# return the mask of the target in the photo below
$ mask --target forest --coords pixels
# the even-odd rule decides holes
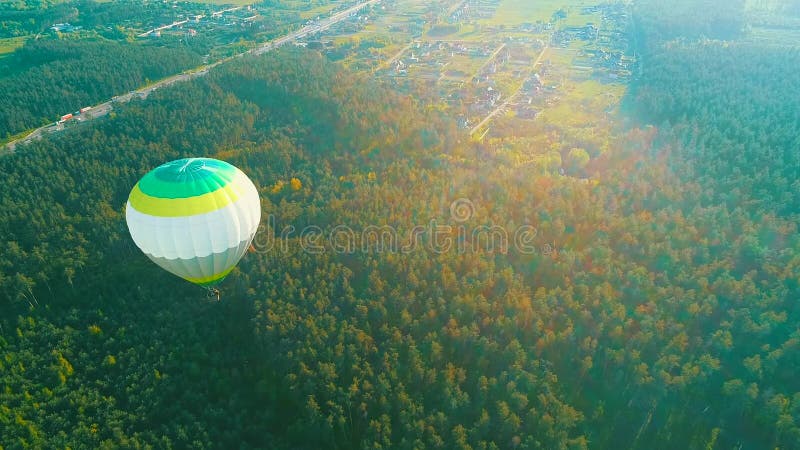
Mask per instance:
[[[160,47],[118,43],[101,39],[93,40],[31,40],[12,54],[0,61],[0,93],[0,139],[58,120],[60,116],[109,99],[115,95],[138,88],[148,83],[199,65],[202,61],[201,53],[185,46],[181,47]]]
[[[800,441],[800,328],[800,236],[798,230],[798,50],[695,40],[697,28],[687,28],[684,42],[665,42],[643,1],[638,22],[644,49],[642,72],[624,102],[629,126],[614,131],[608,148],[581,169],[598,183],[583,183],[555,167],[521,168],[486,144],[466,138],[454,121],[426,103],[426,87],[404,96],[365,74],[353,73],[310,50],[290,49],[225,64],[201,77],[120,106],[109,117],[23,147],[0,158],[4,189],[0,189],[0,430],[0,448],[199,448],[374,449],[797,448]],[[124,205],[135,180],[162,162],[186,156],[210,156],[231,162],[252,177],[261,194],[263,215],[274,215],[275,228],[392,226],[404,232],[433,220],[447,222],[454,199],[469,198],[476,210],[466,226],[536,227],[537,253],[485,250],[440,253],[422,245],[409,252],[306,253],[298,236],[276,237],[282,245],[249,253],[222,286],[222,302],[207,301],[202,290],[160,270],[138,251],[126,232]],[[592,146],[576,137],[565,148]],[[256,243],[276,231],[264,229]]]

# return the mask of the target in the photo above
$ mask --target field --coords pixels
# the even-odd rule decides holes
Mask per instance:
[[[502,0],[498,6],[494,17],[485,21],[487,25],[501,24],[507,27],[525,23],[546,22],[550,21],[556,11],[563,10],[567,13],[567,21],[571,16],[578,17],[581,7],[597,4],[597,1],[587,0],[578,0],[567,2],[564,0]],[[574,19],[578,21],[573,24],[582,25],[580,19]]]
[[[311,2],[298,0],[284,0],[280,2],[280,9],[295,11],[297,11],[302,19],[306,20],[315,18],[319,16],[326,16],[336,7],[344,3],[340,0],[329,1],[322,5],[311,7]]]
[[[27,37],[16,37],[10,38],[0,39],[0,59],[23,45],[27,39]]]
[[[595,116],[603,111],[616,106],[625,91],[625,86],[616,84],[604,84],[591,80],[572,84],[567,84],[562,91],[564,96],[557,104],[545,109],[542,113],[542,120],[546,123],[557,124],[561,126],[576,127],[582,127],[589,126],[597,121]]]

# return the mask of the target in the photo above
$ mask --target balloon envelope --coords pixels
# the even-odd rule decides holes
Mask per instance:
[[[209,158],[187,158],[166,163],[147,173],[131,190],[126,209],[126,221],[134,242],[151,260],[164,269],[195,284],[210,287],[222,281],[232,270],[250,246],[260,222],[260,200],[255,186],[243,172],[226,162]]]

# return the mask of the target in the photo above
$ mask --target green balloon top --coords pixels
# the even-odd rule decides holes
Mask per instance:
[[[138,183],[140,190],[145,194],[152,197],[173,199],[194,197],[212,192],[224,187],[233,180],[236,174],[236,168],[229,163],[211,158],[185,158],[166,163],[148,172]]]

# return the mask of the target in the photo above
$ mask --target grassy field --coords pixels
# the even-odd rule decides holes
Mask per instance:
[[[23,36],[25,37],[5,38],[0,40],[0,58],[12,52],[23,45],[28,38],[29,37]]]
[[[300,12],[300,16],[305,20],[309,19],[313,19],[319,16],[326,16],[341,2],[331,2],[331,3]]]
[[[626,88],[624,85],[616,84],[606,84],[593,80],[576,84],[570,94],[576,98],[591,99],[595,99],[606,96],[619,98],[624,95]]]
[[[494,37],[492,32],[488,31],[481,31],[479,27],[473,24],[463,24],[457,32],[445,37],[444,40],[454,40],[470,42],[483,42],[491,40]]]
[[[590,23],[597,25],[599,25],[602,19],[601,14],[591,14],[587,15],[581,14],[581,8],[571,8],[568,12],[567,17],[560,23],[564,26],[584,26]]]
[[[457,54],[449,59],[450,63],[449,69],[452,71],[462,71],[469,80],[485,62],[486,58],[474,57],[467,55],[461,55]]]
[[[568,83],[565,89],[561,91],[562,99],[555,105],[545,109],[542,113],[542,120],[562,126],[575,127],[585,127],[595,122],[597,113],[618,104],[619,100],[625,93],[626,86],[618,84],[604,84],[593,80],[576,83]]]
[[[575,57],[576,52],[570,49],[554,48],[550,48],[542,60],[549,61],[556,66],[563,68],[571,66]]]
[[[507,26],[513,26],[525,23],[534,23],[538,21],[546,22],[550,21],[554,13],[560,9],[564,9],[568,14],[567,20],[569,21],[571,16],[576,16],[575,21],[579,22],[590,16],[579,16],[582,6],[589,6],[598,3],[592,0],[576,0],[568,2],[564,0],[503,0],[498,7],[493,18],[484,21],[486,24],[493,25],[503,24]]]

